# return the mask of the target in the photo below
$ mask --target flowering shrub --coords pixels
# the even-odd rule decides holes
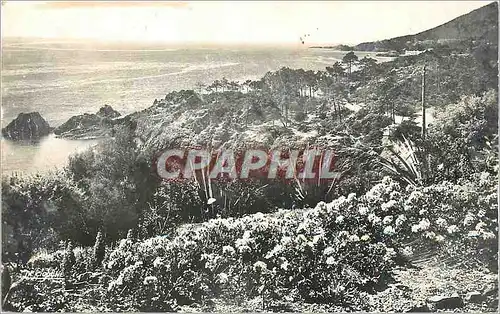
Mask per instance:
[[[59,250],[51,254],[46,250],[41,250],[33,255],[27,262],[27,266],[30,268],[57,268],[61,262],[64,252]]]
[[[315,208],[304,210],[281,210],[277,213],[266,215],[259,213],[241,218],[214,219],[202,224],[183,225],[172,238],[156,237],[135,244],[125,238],[113,252],[106,263],[108,273],[115,279],[109,284],[108,293],[128,298],[137,309],[173,310],[178,305],[200,302],[220,295],[237,301],[239,297],[261,296],[269,302],[276,300],[301,301],[363,307],[359,296],[361,291],[370,291],[384,284],[390,276],[391,267],[402,257],[411,258],[423,243],[434,248],[440,248],[452,256],[478,256],[479,251],[490,259],[496,257],[496,192],[494,179],[483,173],[474,182],[464,181],[457,185],[445,182],[427,187],[409,187],[405,189],[388,177],[358,198],[354,193],[329,203],[320,202]]]
[[[137,309],[171,310],[177,305],[201,302],[211,297],[224,295],[229,298],[262,296],[267,300],[286,298],[293,300],[359,305],[359,291],[368,291],[385,282],[394,263],[395,251],[377,239],[383,238],[382,226],[370,222],[368,217],[357,214],[357,199],[352,195],[329,204],[321,203],[315,208],[303,211],[290,211],[284,210],[272,215],[256,214],[238,219],[216,219],[200,224],[181,226],[173,238],[157,237],[135,244],[122,240],[118,248],[113,251],[106,263],[108,272],[115,278],[109,285],[109,294],[117,296],[122,290],[121,298],[131,300]]]
[[[10,290],[8,302],[3,304],[3,308],[8,311],[27,312],[56,312],[65,310],[65,298],[63,289],[61,287],[63,283],[49,279],[41,280],[33,279],[28,276],[23,276],[23,278],[17,282],[16,286]],[[47,297],[47,291],[50,291],[50,298]],[[29,275],[34,275],[30,273]]]
[[[390,238],[393,244],[401,249],[401,254],[411,258],[411,250],[420,249],[424,246],[436,250],[444,250],[453,259],[460,257],[483,264],[496,264],[498,223],[497,208],[497,191],[496,178],[488,173],[480,173],[472,181],[464,180],[454,184],[446,181],[426,187],[417,187],[409,186],[405,189],[401,188],[398,183],[387,177],[380,183],[376,185],[365,195],[360,198],[359,214],[368,215],[373,223],[384,225],[383,235]]]
[[[215,297],[237,302],[261,296],[264,306],[275,307],[274,302],[301,302],[324,303],[352,310],[366,310],[364,294],[384,287],[391,275],[391,271],[396,263],[417,259],[421,250],[431,248],[436,253],[445,254],[446,259],[460,262],[459,257],[470,263],[495,265],[497,255],[497,206],[496,181],[493,176],[483,173],[470,180],[453,184],[446,181],[426,187],[402,186],[388,177],[359,197],[353,193],[328,203],[321,202],[314,208],[302,210],[282,210],[272,214],[258,213],[240,218],[217,218],[204,223],[181,225],[172,236],[159,236],[137,242],[130,236],[120,242],[103,260],[104,274],[99,282],[102,286],[104,308],[114,311],[176,311],[180,306],[195,303],[208,306]],[[93,249],[75,248],[74,252],[76,263],[73,269],[81,271],[83,264],[92,262]]]

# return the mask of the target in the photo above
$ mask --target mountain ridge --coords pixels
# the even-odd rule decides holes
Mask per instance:
[[[341,50],[372,51],[378,51],[382,52],[393,51],[401,52],[405,50],[423,50],[431,48],[436,48],[447,47],[461,51],[468,50],[471,46],[478,46],[480,43],[498,46],[498,2],[491,2],[491,3],[435,27],[412,35],[406,35],[377,41],[365,42],[352,46],[339,45],[327,48],[343,47]]]

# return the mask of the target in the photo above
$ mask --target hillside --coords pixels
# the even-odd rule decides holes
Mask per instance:
[[[461,16],[439,26],[413,35],[408,35],[380,41],[362,43],[355,46],[353,50],[367,51],[418,50],[443,46],[449,46],[453,48],[463,49],[467,49],[472,39],[474,47],[481,43],[486,43],[494,45],[498,45],[498,4],[494,2]]]
[[[72,157],[66,170],[52,176],[6,178],[2,181],[4,261],[8,261],[12,282],[2,306],[9,311],[54,312],[130,312],[134,311],[223,312],[381,312],[494,311],[498,306],[497,232],[498,100],[489,60],[481,60],[469,55],[449,55],[426,52],[412,57],[400,57],[382,64],[370,63],[348,75],[343,70],[337,74],[333,68],[316,72],[285,68],[267,74],[261,79],[236,86],[218,81],[200,91],[186,90],[169,93],[146,109],[114,120],[113,137],[94,149]],[[155,172],[154,156],[166,148],[204,147],[241,149],[257,147],[294,149],[310,145],[335,149],[342,180],[330,182],[280,181],[255,176],[250,180],[206,180],[204,176],[186,180],[160,182]],[[428,104],[442,109],[421,140],[422,131],[412,116],[419,102],[419,67],[428,64]],[[396,123],[396,118],[405,116],[405,123]]]
[[[461,43],[472,38],[479,40],[464,53],[443,46],[384,62],[346,52],[344,59],[317,71],[284,67],[255,80],[240,82],[219,78],[209,85],[197,84],[196,89],[170,92],[145,109],[123,116],[106,106],[95,114],[74,117],[59,129],[65,134],[87,137],[98,130],[109,136],[93,148],[72,156],[65,169],[46,175],[2,177],[2,292],[2,310],[27,312],[343,312],[492,312],[498,309],[498,85],[497,40],[487,45],[496,23],[495,3],[426,33],[386,41],[389,49],[408,40],[439,42],[450,27],[462,29],[447,33]],[[186,151],[195,148],[234,155],[252,150],[287,152],[313,150],[334,152],[334,169],[341,177],[329,179],[305,177],[306,157],[289,165],[294,178],[285,181],[255,170],[248,177],[227,175],[211,176],[210,165],[196,171],[193,159],[187,176],[164,179],[160,170],[173,173],[183,167],[160,157],[166,149]],[[266,163],[259,170],[269,170]]]

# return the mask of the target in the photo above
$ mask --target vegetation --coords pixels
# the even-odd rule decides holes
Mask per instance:
[[[201,307],[205,311],[217,310],[221,299],[234,301],[235,306],[276,311],[305,310],[296,304],[329,304],[326,310],[361,311],[381,309],[367,300],[388,288],[396,273],[396,265],[409,268],[426,253],[464,267],[497,272],[497,244],[498,109],[496,45],[479,42],[466,54],[458,54],[446,49],[437,49],[383,63],[348,52],[342,61],[318,71],[285,68],[265,74],[262,79],[237,83],[223,78],[207,86],[169,93],[150,107],[113,123],[113,136],[93,149],[73,156],[65,170],[43,176],[2,178],[2,261],[9,264],[16,285],[8,291],[5,309],[40,311],[164,311],[181,310],[183,306]],[[222,147],[242,151],[249,148],[302,149],[315,145],[336,151],[336,169],[342,173],[341,179],[333,182],[305,182],[299,179],[288,182],[257,177],[247,180],[162,182],[155,173],[155,156],[165,148],[201,146],[216,150]],[[424,133],[421,120],[422,67],[426,66],[425,106],[436,114]],[[259,306],[247,305],[258,298]]]

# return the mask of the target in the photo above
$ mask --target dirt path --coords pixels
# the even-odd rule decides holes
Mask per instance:
[[[464,302],[463,306],[446,310],[449,311],[454,310],[462,312],[496,312],[498,309],[498,291],[493,295],[486,297],[481,301],[469,301],[467,298],[468,294],[474,292],[484,294],[485,291],[491,291],[495,286],[498,287],[498,274],[492,273],[487,270],[467,269],[465,267],[449,266],[443,264],[439,265],[432,261],[428,261],[420,264],[415,268],[400,268],[395,270],[394,275],[395,283],[391,284],[388,289],[370,297],[370,304],[374,307],[372,311],[395,312],[405,312],[413,310],[419,312],[429,311],[427,300],[432,297],[441,296],[451,296],[456,293]]]

